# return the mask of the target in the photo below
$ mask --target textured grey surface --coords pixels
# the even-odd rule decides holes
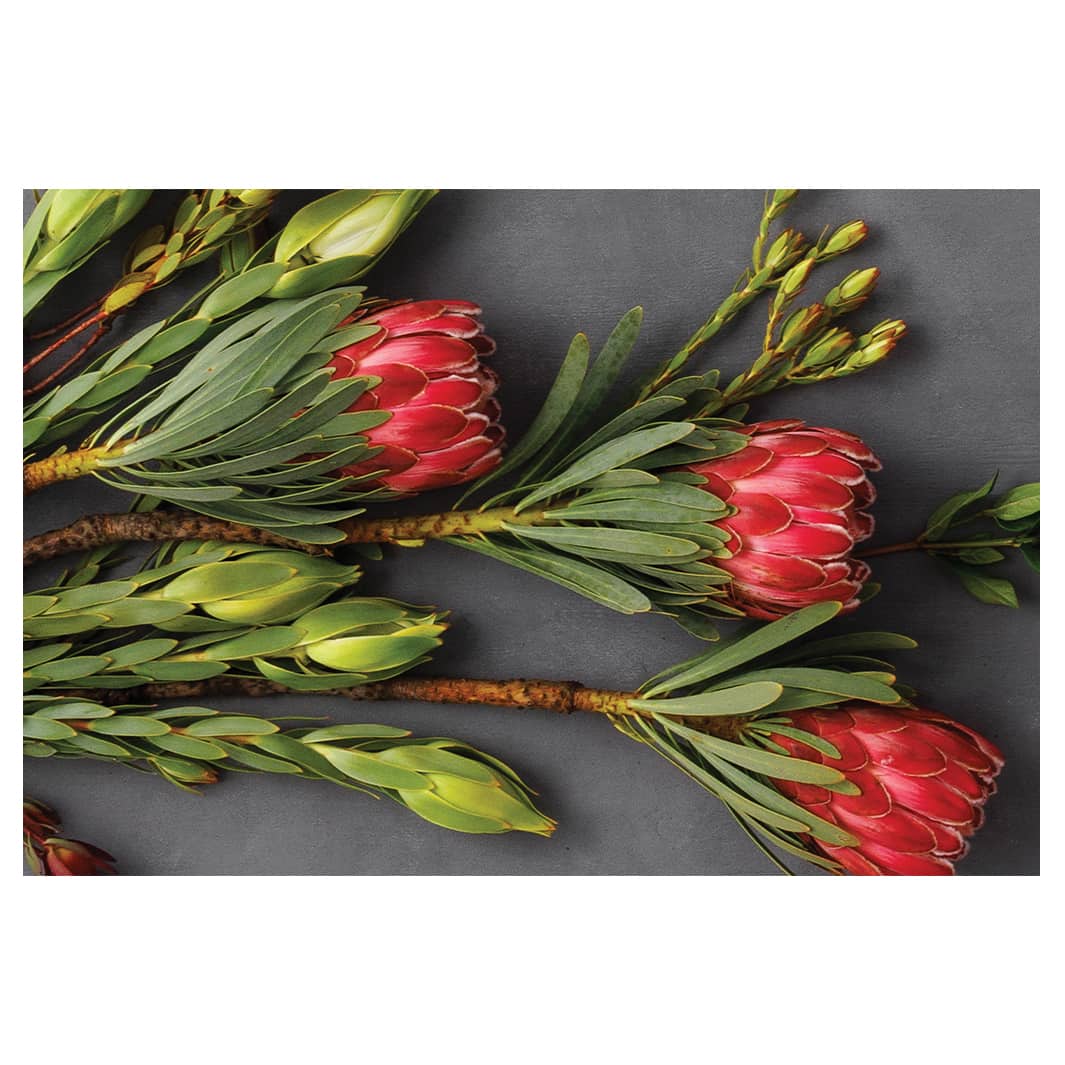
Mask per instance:
[[[99,764],[26,761],[26,789],[62,809],[69,832],[114,851],[125,874],[761,874],[773,870],[712,798],[651,752],[595,719],[516,711],[393,704],[367,708],[324,698],[292,698],[270,702],[271,712],[324,712],[346,721],[377,720],[463,739],[503,757],[525,774],[560,825],[554,838],[462,836],[429,826],[393,803],[377,802],[324,784],[237,775],[196,798],[150,777]],[[772,396],[756,410],[759,417],[795,416],[861,433],[880,455],[877,543],[909,539],[941,499],[1000,470],[1004,486],[1038,477],[1038,194],[1025,191],[833,191],[803,193],[787,217],[809,233],[857,216],[867,219],[874,234],[862,249],[820,270],[819,286],[863,265],[880,265],[883,282],[860,321],[903,316],[912,330],[888,364],[850,380]],[[601,342],[622,311],[639,302],[647,314],[632,376],[674,350],[729,289],[746,260],[762,197],[755,191],[443,192],[425,211],[370,279],[373,292],[394,296],[471,298],[483,304],[489,332],[497,339],[505,419],[515,440],[532,418],[575,331]],[[840,628],[888,628],[910,633],[922,646],[900,659],[901,677],[922,690],[925,702],[981,730],[1002,747],[1008,760],[987,820],[960,874],[1038,873],[1038,586],[1023,564],[1013,569],[1023,605],[1016,611],[977,604],[926,557],[902,555],[879,560],[874,571],[885,590]],[[365,574],[364,591],[441,604],[455,613],[436,671],[485,677],[538,676],[627,688],[701,645],[663,618],[619,616],[538,579],[444,545],[394,553]],[[27,503],[26,532],[38,532],[94,510],[123,508],[120,495],[87,480],[45,490]],[[715,341],[704,362],[734,373],[749,362],[763,326],[761,307]],[[179,304],[194,285],[189,280],[154,294],[120,329],[119,337]],[[111,249],[61,294],[72,309],[87,300],[119,255]],[[449,504],[447,495],[423,498],[417,509]],[[285,211],[309,197],[286,193]],[[161,195],[153,208],[162,217],[169,201]]]

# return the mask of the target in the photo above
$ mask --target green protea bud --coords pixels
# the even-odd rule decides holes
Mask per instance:
[[[849,312],[860,306],[867,300],[874,290],[881,272],[876,267],[852,272],[828,293],[824,301],[825,305],[834,316]]]
[[[113,234],[124,225],[146,204],[152,190],[140,189],[50,189],[43,196],[24,227],[24,316],[34,309],[61,280],[79,267],[104,246]]]
[[[798,194],[798,189],[775,189],[771,198],[768,212],[769,220],[771,221],[778,217],[788,205],[795,199]]]
[[[834,232],[825,244],[821,246],[817,256],[818,261],[824,261],[838,256],[852,249],[865,240],[868,234],[868,227],[864,221],[855,220],[840,227]]]
[[[813,336],[827,318],[828,312],[823,305],[815,303],[807,307],[800,308],[791,314],[783,323],[778,348],[780,352],[792,351]]]
[[[269,292],[272,297],[306,296],[335,285],[348,283],[366,273],[380,258],[435,194],[435,190],[339,190],[305,206],[291,218],[280,235],[275,251],[274,262],[286,264],[289,268]]]
[[[521,780],[505,765],[464,744],[441,739],[391,749],[380,756],[388,764],[421,774],[421,787],[396,789],[395,798],[425,820],[452,830],[474,833],[500,833],[517,830],[550,837],[557,823],[533,806],[528,790]]]

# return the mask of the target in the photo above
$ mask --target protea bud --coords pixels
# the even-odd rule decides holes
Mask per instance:
[[[384,449],[374,457],[338,471],[341,475],[362,476],[380,471],[377,479],[363,484],[379,484],[397,492],[410,493],[464,483],[483,475],[499,464],[504,430],[498,422],[500,408],[493,395],[497,386],[497,376],[480,361],[495,350],[495,343],[484,334],[478,305],[457,299],[389,303],[356,316],[350,321],[379,327],[372,336],[337,351],[331,362],[336,379],[365,375],[381,377],[381,382],[363,394],[350,410],[382,410],[392,414],[388,421],[367,432],[370,444]]]
[[[55,835],[60,826],[57,814],[44,804],[32,799],[24,799],[24,847],[27,863],[35,875],[115,875],[114,858],[102,849],[82,841],[66,839]]]
[[[874,290],[880,275],[880,270],[874,267],[853,272],[829,291],[825,298],[824,304],[835,317],[856,309],[866,301]]]
[[[290,219],[280,235],[275,251],[274,262],[287,264],[288,270],[269,292],[274,297],[297,297],[349,282],[367,272],[380,258],[435,194],[435,190],[352,190],[344,189],[325,196],[305,206]]]
[[[30,313],[61,280],[93,255],[144,206],[152,190],[131,189],[48,189],[26,224],[24,232],[24,274],[23,278],[24,316]]]
[[[758,422],[736,430],[749,436],[751,442],[739,452],[686,467],[708,479],[704,488],[736,509],[734,513],[713,523],[729,534],[731,557],[714,562],[733,577],[728,600],[748,616],[770,620],[816,602],[835,600],[844,603],[847,610],[857,607],[857,596],[869,574],[868,565],[851,557],[854,544],[872,535],[874,518],[865,510],[875,500],[875,491],[866,473],[881,468],[878,459],[859,438],[836,429],[807,427],[802,421]]]
[[[792,733],[771,738],[793,756],[829,766],[842,772],[857,793],[847,794],[806,783],[778,779],[777,788],[799,805],[857,838],[855,846],[835,846],[819,840],[810,843],[856,875],[949,875],[968,849],[968,839],[984,821],[983,803],[995,790],[994,779],[1003,765],[1003,757],[994,745],[974,731],[942,715],[923,710],[850,703],[839,707],[796,711],[787,715],[793,727],[811,734],[816,747]],[[825,743],[838,754],[826,753]]]

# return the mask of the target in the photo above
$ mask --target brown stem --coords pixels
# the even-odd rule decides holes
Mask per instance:
[[[66,333],[24,364],[23,370],[25,374],[49,355],[88,328],[106,319],[107,313],[101,310],[78,324]]]
[[[856,553],[854,557],[860,559],[864,559],[908,551],[921,549],[923,545],[915,541],[911,541],[873,548]]]
[[[303,550],[309,553],[327,553],[329,548],[297,542],[248,526],[181,511],[154,511],[143,514],[105,514],[92,516],[24,540],[24,566],[75,552],[121,542],[201,539],[270,544]],[[419,543],[428,539],[499,531],[504,524],[533,525],[546,522],[542,510],[515,514],[511,507],[491,510],[446,512],[442,514],[380,519],[351,519],[339,525],[346,535],[344,543]],[[74,452],[29,464],[24,469],[25,492],[32,492],[44,485],[90,472],[94,456],[86,452]]]
[[[330,689],[315,694],[339,695],[356,701],[408,701],[517,708],[535,708],[563,714],[582,712],[627,716],[650,716],[650,712],[631,708],[628,702],[636,694],[588,687],[576,682],[516,679],[494,680],[418,676],[397,678],[359,686]],[[152,683],[137,688],[103,692],[85,689],[77,694],[103,701],[132,702],[142,701],[153,702],[166,699],[197,699],[207,696],[235,696],[254,697],[295,694],[288,687],[264,679],[224,676],[203,681]]]
[[[24,567],[68,554],[120,542],[200,539],[262,544],[302,550],[310,554],[329,554],[328,546],[300,543],[267,531],[189,513],[156,511],[146,514],[119,513],[88,516],[62,528],[52,530],[24,540]]]
[[[110,330],[111,324],[110,319],[105,319],[90,336],[86,342],[69,358],[59,367],[50,373],[43,379],[35,384],[24,389],[24,398],[30,398],[45,390],[85,357],[106,333]]]
[[[27,336],[27,340],[35,340],[44,339],[55,334],[80,320],[94,311],[103,301],[103,297],[99,297],[66,319],[52,326]]]
[[[915,550],[922,550],[930,553],[946,550],[961,550],[985,547],[996,547],[1016,548],[1025,543],[1034,542],[1037,537],[1008,537],[966,541],[927,541],[917,540],[893,544],[866,550],[855,555],[856,558],[863,559]]]

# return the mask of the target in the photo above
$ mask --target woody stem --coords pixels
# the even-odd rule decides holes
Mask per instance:
[[[229,542],[261,543],[303,550],[309,553],[328,553],[328,547],[303,543],[248,526],[181,511],[154,511],[147,513],[102,514],[85,517],[69,525],[24,540],[24,566],[72,553],[121,542],[153,542],[167,540],[221,540]],[[526,526],[547,522],[541,510],[516,514],[512,508],[497,508],[483,511],[457,511],[431,515],[378,519],[351,519],[340,524],[346,536],[343,543],[393,543],[416,544],[424,540],[501,531],[505,523]],[[91,459],[86,452],[74,452],[27,465],[24,474],[27,493],[46,484],[91,473]]]
[[[476,705],[510,708],[534,708],[564,714],[580,712],[627,716],[650,716],[649,712],[632,709],[627,701],[637,696],[633,693],[587,687],[577,682],[516,679],[498,680],[417,676],[395,678],[371,684],[331,689],[315,693],[341,696],[357,701],[415,701],[439,704]],[[207,696],[232,696],[259,697],[278,694],[293,694],[286,686],[263,679],[223,676],[203,681],[152,683],[137,688],[105,693],[104,698],[125,702],[141,700],[152,702],[165,699],[196,699]],[[94,697],[100,699],[101,693],[96,689]]]
[[[985,547],[994,547],[1017,548],[1027,543],[1035,542],[1038,537],[1026,536],[1024,537],[996,538],[967,541],[909,541],[869,549],[856,554],[855,558],[864,559],[916,550],[921,550],[931,553],[950,550],[962,550]]]

